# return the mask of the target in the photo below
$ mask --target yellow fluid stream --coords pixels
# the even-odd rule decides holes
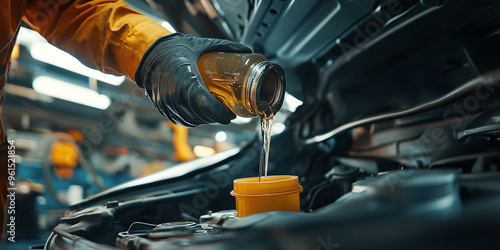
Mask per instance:
[[[269,149],[271,136],[271,132],[273,121],[273,114],[270,108],[267,108],[265,111],[260,113],[259,115],[261,119],[261,138],[262,142],[261,149],[259,169],[259,182],[261,181],[262,171],[264,165],[265,176],[264,174],[264,181],[267,180],[268,165],[269,153]]]

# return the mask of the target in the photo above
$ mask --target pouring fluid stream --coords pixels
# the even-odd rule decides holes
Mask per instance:
[[[261,121],[261,139],[262,141],[260,157],[259,172],[259,182],[261,181],[262,171],[263,165],[265,170],[264,181],[268,180],[267,179],[268,166],[269,152],[269,148],[271,136],[271,130],[273,122],[273,114],[269,107],[267,110],[259,114]]]

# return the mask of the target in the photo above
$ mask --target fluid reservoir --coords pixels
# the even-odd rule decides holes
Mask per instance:
[[[273,211],[289,211],[300,212],[300,193],[304,190],[299,184],[297,176],[268,176],[265,181],[259,181],[258,177],[243,178],[234,180],[234,189],[230,195],[235,196],[236,202],[237,217],[245,217],[257,213]]]
[[[235,114],[242,117],[253,117],[269,110],[274,114],[278,112],[283,103],[285,91],[285,79],[283,69],[277,64],[269,62],[266,58],[259,54],[247,53],[233,53],[213,52],[202,55],[198,61],[198,69],[206,86],[211,93],[213,95]]]

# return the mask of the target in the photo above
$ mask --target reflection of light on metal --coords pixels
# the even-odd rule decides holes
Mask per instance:
[[[353,186],[352,188],[352,192],[355,193],[361,193],[366,191],[367,189],[367,187],[365,186]]]
[[[293,112],[301,105],[303,104],[303,102],[291,95],[287,93],[285,93],[285,101],[288,106],[290,111]]]
[[[232,123],[242,125],[242,124],[246,124],[250,122],[251,122],[252,118],[248,118],[242,117],[237,116],[236,118],[232,120]]]
[[[85,76],[96,79],[103,82],[116,86],[122,84],[125,78],[124,76],[116,76],[108,74],[105,74],[97,70],[89,68],[84,65],[74,57],[66,52],[63,51],[48,43],[36,43],[31,46],[30,53],[33,58],[39,61],[53,65]]]
[[[161,24],[162,26],[171,32],[174,33],[176,32],[172,25],[169,23],[165,21],[164,20]]]
[[[204,146],[199,145],[195,145],[193,149],[194,154],[198,157],[207,157],[212,155],[215,154],[215,150],[212,148]]]
[[[281,122],[277,122],[273,124],[271,133],[272,135],[276,135],[281,133],[285,130],[286,126],[282,123]]]
[[[222,142],[226,141],[227,137],[227,136],[226,132],[222,131],[218,131],[220,132],[217,132],[215,136],[215,140],[218,142]]]
[[[59,80],[49,77],[44,76],[36,77],[33,83],[33,88],[36,92],[72,102],[92,107],[103,110],[107,109],[111,103],[110,99],[105,95],[100,94],[96,91]]]
[[[52,97],[35,92],[33,89],[16,85],[11,84],[7,84],[6,90],[8,94],[19,96],[30,99],[30,100],[46,102],[46,103],[50,103],[54,100]]]

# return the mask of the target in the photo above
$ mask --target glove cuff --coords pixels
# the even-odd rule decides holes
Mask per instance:
[[[171,39],[179,38],[184,36],[184,34],[180,33],[174,33],[169,35],[158,38],[146,51],[143,55],[139,65],[134,76],[135,78],[135,82],[139,88],[145,88],[148,80],[149,78],[147,75],[147,70],[145,73],[143,69],[150,69],[153,65],[155,60],[150,60],[150,54],[155,55],[153,52],[159,45],[166,41],[173,40]]]

